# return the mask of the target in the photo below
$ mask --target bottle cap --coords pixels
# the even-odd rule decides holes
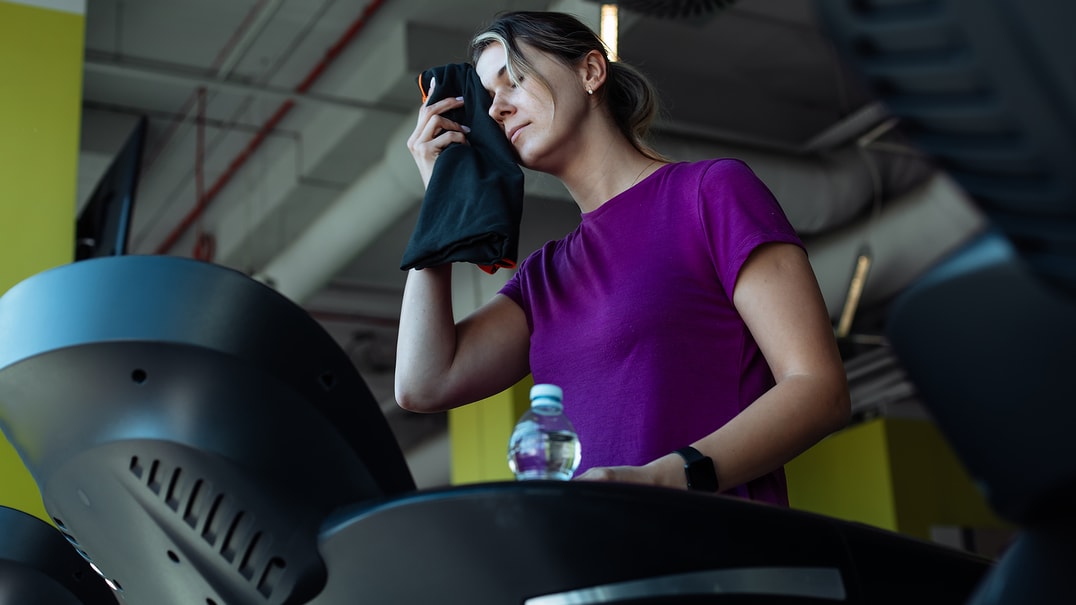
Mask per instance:
[[[560,386],[549,384],[535,384],[530,390],[530,398],[533,403],[540,399],[554,399],[557,403],[561,403],[563,398],[563,392]]]

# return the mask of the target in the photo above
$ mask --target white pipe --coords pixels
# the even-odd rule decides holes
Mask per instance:
[[[345,191],[294,241],[280,254],[273,259],[257,277],[297,303],[302,303],[326,284],[386,229],[396,222],[422,199],[424,190],[418,171],[406,148],[406,142],[415,125],[406,119],[388,139],[385,156],[377,165],[370,168]]]
[[[869,171],[859,151],[852,147],[835,150],[825,155],[809,155],[800,156],[753,149],[737,145],[695,141],[678,137],[659,136],[654,139],[655,148],[672,159],[690,161],[711,158],[735,158],[744,161],[770,189],[784,209],[789,221],[803,236],[826,231],[849,221],[871,202],[874,193]]]
[[[214,91],[243,97],[250,96],[272,103],[279,103],[290,101],[298,105],[318,108],[372,111],[383,112],[390,116],[397,116],[404,112],[396,106],[390,104],[348,99],[341,96],[331,96],[308,93],[301,93],[291,89],[262,85],[257,85],[221,80],[214,77],[203,77],[166,68],[158,67],[151,69],[137,66],[91,59],[83,62],[83,69],[85,73],[152,83],[184,89],[204,87],[208,91]],[[193,121],[184,123],[189,126]]]
[[[912,282],[941,258],[980,231],[987,224],[982,214],[957,185],[944,173],[939,172],[921,186],[898,199],[887,201],[878,215],[807,241],[808,252],[831,317],[836,318],[842,309],[858,252],[863,245],[869,246],[873,260],[861,301],[866,306],[888,300]]]

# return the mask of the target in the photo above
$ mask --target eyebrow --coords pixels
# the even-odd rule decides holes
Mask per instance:
[[[501,66],[501,67],[496,74],[494,78],[494,84],[498,80],[502,79],[505,75],[507,71],[507,64]],[[483,86],[491,95],[493,92],[490,88],[486,87],[484,82]]]

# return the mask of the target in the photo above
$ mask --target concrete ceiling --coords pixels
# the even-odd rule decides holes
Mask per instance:
[[[596,25],[598,4],[589,1],[399,0],[136,0],[95,0],[88,5],[78,201],[84,202],[141,115],[150,118],[131,240],[131,253],[193,256],[200,240],[203,257],[264,279],[310,311],[351,355],[387,413],[421,486],[447,482],[443,418],[404,414],[392,402],[395,331],[405,274],[397,267],[421,203],[422,185],[404,145],[420,103],[414,79],[426,67],[465,60],[466,44],[474,30],[500,10],[564,10]],[[729,155],[745,159],[770,186],[805,239],[832,316],[840,313],[856,251],[868,244],[875,260],[864,296],[859,330],[876,330],[886,302],[925,268],[980,227],[981,219],[953,185],[900,140],[885,111],[846,71],[815,22],[810,3],[799,0],[741,0],[725,10],[689,19],[662,19],[621,12],[620,55],[649,75],[662,93],[665,111],[654,133],[657,148],[677,160]],[[528,172],[521,255],[573,229],[579,212],[555,179]]]

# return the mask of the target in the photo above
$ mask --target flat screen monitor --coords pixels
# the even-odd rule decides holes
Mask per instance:
[[[140,170],[147,125],[146,117],[142,117],[98,183],[77,220],[75,257],[76,261],[105,256],[123,255],[127,253],[130,226]]]

